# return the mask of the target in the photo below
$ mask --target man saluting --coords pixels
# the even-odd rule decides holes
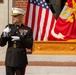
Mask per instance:
[[[20,8],[12,8],[13,23],[14,24],[10,24],[6,26],[1,35],[0,40],[0,46],[2,46],[2,47],[6,45],[6,43],[8,43],[8,47],[7,48],[5,61],[6,71],[6,75],[16,75],[14,74],[19,75],[24,75],[25,74],[25,70],[28,63],[26,52],[26,48],[27,49],[31,50],[33,45],[33,34],[31,29],[23,24],[23,19],[25,12],[26,11]]]

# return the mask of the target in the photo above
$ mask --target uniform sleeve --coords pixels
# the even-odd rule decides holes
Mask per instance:
[[[33,45],[33,34],[31,29],[30,28],[25,36],[20,38],[22,43],[26,48],[31,49]]]
[[[7,42],[7,37],[3,37],[3,32],[2,35],[0,37],[0,46],[5,46]]]
[[[7,37],[3,37],[3,31],[0,37],[0,46],[5,46],[7,42],[8,37],[7,39]],[[6,27],[5,28],[9,26],[10,25],[6,25]]]

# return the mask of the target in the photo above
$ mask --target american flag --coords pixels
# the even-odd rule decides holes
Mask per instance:
[[[44,1],[46,0],[28,0],[28,4],[26,14],[25,21],[25,25],[30,26],[28,27],[32,28],[33,32],[33,39],[39,41],[44,41],[48,40],[48,37],[51,32],[52,29],[56,21],[56,18],[55,20],[54,16],[51,11],[49,7],[48,8],[48,4]]]

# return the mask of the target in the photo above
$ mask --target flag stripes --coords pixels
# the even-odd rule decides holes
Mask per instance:
[[[44,41],[48,40],[48,37],[51,30],[49,29],[52,29],[54,22],[55,21],[56,21],[50,9],[42,8],[42,7],[32,3],[28,2],[27,10],[26,14],[25,25],[30,26],[28,27],[32,28],[33,34],[33,39],[39,41],[44,40]]]

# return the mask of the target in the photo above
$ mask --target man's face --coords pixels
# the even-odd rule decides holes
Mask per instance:
[[[23,15],[16,15],[14,16],[13,17],[13,23],[16,24],[24,22],[23,21]]]

